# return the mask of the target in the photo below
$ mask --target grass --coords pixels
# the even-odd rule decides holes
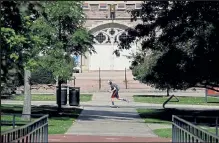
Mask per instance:
[[[188,121],[193,122],[194,120],[193,116],[213,116],[218,115],[219,111],[215,110],[209,110],[205,111],[203,110],[199,111],[189,110],[171,109],[137,109],[138,114],[139,112],[140,117],[144,119],[145,123],[150,123],[165,124],[170,125],[172,120],[172,115],[189,115],[193,117],[189,118],[183,118],[187,120]],[[172,136],[172,129],[170,128],[167,128],[163,129],[157,129],[153,130],[154,133],[160,137],[167,138],[171,138]],[[215,120],[209,119],[196,119],[197,123],[215,123]],[[198,126],[214,134],[216,133],[216,128],[214,127],[202,126]]]
[[[49,127],[48,132],[50,134],[64,134],[69,128],[73,123],[77,117],[78,117],[82,110],[83,109],[72,108],[62,109],[63,113],[60,115],[57,111],[57,107],[49,106],[32,106],[32,114],[47,114],[49,115],[48,122]],[[21,114],[22,112],[22,105],[1,105],[1,112],[4,114]],[[1,115],[1,120],[13,121],[12,120],[12,116],[5,115]],[[12,129],[12,126],[1,126],[1,132],[10,129]],[[22,120],[20,116],[17,116],[16,119],[16,123],[17,123]],[[32,118],[32,120],[36,119],[37,117],[33,115]]]
[[[144,119],[145,121],[145,123],[152,123],[167,124],[171,124],[172,120],[172,115],[176,115],[185,116],[187,115],[192,117],[188,118],[190,117],[182,117],[188,121],[193,122],[194,120],[193,116],[217,116],[219,112],[218,110],[187,110],[179,109],[169,108],[167,109],[137,109],[138,114],[139,112],[140,117]],[[205,123],[205,122],[210,123],[215,123],[215,119],[208,119],[210,118],[202,119],[201,118],[196,120],[198,124],[199,121],[200,122]]]
[[[52,94],[47,95],[37,94],[33,94],[32,97],[32,101],[56,101],[56,96]],[[80,101],[83,102],[87,102],[92,100],[92,94],[81,94],[80,97]],[[13,100],[22,101],[24,100],[24,96],[22,95],[16,95],[10,98]]]
[[[153,130],[154,133],[160,137],[167,138],[171,138],[172,136],[172,128],[166,128],[164,129],[157,129]],[[209,127],[205,127],[205,131],[206,129],[207,131],[212,133],[215,134],[216,134],[216,128],[214,127],[215,128]],[[204,128],[203,126],[202,128]]]
[[[80,98],[81,102],[87,102],[92,100],[92,94],[81,94]]]
[[[210,103],[206,103],[205,101],[205,97],[184,97],[180,96],[182,97],[177,97],[179,100],[179,102],[176,102],[176,99],[172,98],[168,104],[181,104],[198,105],[215,105],[219,106],[219,98],[217,97],[208,97],[208,102]],[[148,95],[150,96],[146,95],[134,95],[133,97],[135,102],[147,103],[162,104],[170,97],[162,96],[154,96]]]
[[[164,129],[157,129],[153,130],[154,133],[160,137],[165,138],[171,138],[172,136],[172,129],[171,128],[168,128]]]

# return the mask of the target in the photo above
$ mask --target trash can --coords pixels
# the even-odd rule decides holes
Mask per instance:
[[[67,103],[67,86],[61,86],[61,105],[66,105]],[[60,99],[59,98],[58,96],[59,92],[58,93],[59,89],[58,91],[58,86],[56,86],[56,100],[58,105]]]
[[[80,104],[80,87],[69,87],[69,105],[72,106],[79,106]]]

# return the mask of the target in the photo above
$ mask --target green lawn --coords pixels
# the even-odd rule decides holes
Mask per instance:
[[[154,133],[160,137],[165,138],[172,138],[172,129],[171,128],[167,128],[165,129],[157,129],[153,130]]]
[[[48,114],[49,116],[49,122],[48,120],[49,127],[49,131],[48,129],[49,134],[64,134],[69,128],[73,123],[77,117],[78,117],[81,112],[81,109],[74,108],[62,109],[63,110],[63,114],[62,115],[58,114],[57,109],[56,107],[46,106],[32,106],[32,114]],[[21,114],[22,112],[22,105],[1,105],[1,112],[7,114],[7,113],[11,114],[15,113],[16,114]],[[1,115],[1,120],[13,121],[12,120],[12,116],[6,115]],[[9,129],[12,129],[12,126],[1,126],[1,131],[5,131]],[[21,117],[16,117],[16,123],[19,123],[17,122],[22,121]],[[33,115],[32,120],[37,119]]]
[[[56,96],[52,94],[51,95],[47,95],[46,93],[46,95],[38,94],[33,94],[32,97],[32,101],[56,101]],[[92,94],[81,94],[80,97],[80,102],[87,102],[92,100]],[[16,95],[11,98],[13,100],[23,101],[24,100],[24,96],[22,95]]]
[[[171,115],[166,114],[166,112],[164,110],[150,109],[137,109],[138,114],[139,112],[140,117],[144,119],[145,123],[152,123],[167,124],[171,124],[171,119],[172,119]],[[165,117],[165,113],[166,115]]]
[[[206,103],[205,101],[205,97],[184,97],[180,96],[182,97],[177,97],[179,100],[179,102],[173,102],[177,100],[173,97],[168,104],[182,104],[199,105],[215,105],[219,106],[219,98],[217,97],[208,97],[208,102],[210,103]],[[135,102],[148,103],[162,104],[170,97],[162,96],[155,96],[139,95],[134,95],[133,97]]]
[[[167,138],[171,138],[172,136],[172,128],[166,128],[164,129],[157,129],[153,130],[154,133],[160,137]],[[215,134],[216,134],[216,128],[214,127],[201,127],[206,130],[207,130],[207,131],[212,133]]]
[[[154,123],[167,124],[171,124],[172,119],[172,115],[182,115],[199,116],[213,116],[218,115],[218,110],[198,110],[200,111],[194,110],[189,110],[177,109],[170,108],[166,109],[137,109],[138,114],[139,112],[140,117],[144,119],[146,123]],[[213,122],[213,120],[209,119],[203,120],[202,118],[202,121],[207,122]],[[189,118],[185,120],[187,120],[193,122],[194,120],[193,118]],[[197,121],[198,122],[199,122],[198,118]],[[215,124],[215,121],[214,122]]]
[[[144,119],[145,123],[151,123],[164,124],[171,125],[172,123],[172,115],[185,115],[204,116],[214,116],[218,114],[218,112],[217,110],[201,111],[185,110],[175,109],[137,109],[138,114],[139,112],[140,117]],[[168,128],[164,129],[157,129],[153,130],[154,133],[160,137],[169,138],[173,137],[172,136],[172,130],[171,128]],[[216,133],[216,128],[214,127],[212,127],[198,126],[214,134]],[[205,121],[210,122],[214,122],[214,121],[210,119],[205,119],[207,120],[202,120]],[[191,122],[195,119],[191,118],[189,119],[186,120]]]

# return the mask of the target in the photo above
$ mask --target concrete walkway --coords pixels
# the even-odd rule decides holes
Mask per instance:
[[[110,93],[102,92],[98,92],[100,93],[94,93],[93,100],[90,102],[82,102],[80,103],[82,108],[85,108],[89,107],[94,108],[98,108],[98,109],[103,107],[108,109],[109,105],[111,105],[110,98]],[[123,96],[132,101],[128,104],[125,103],[120,101],[116,101],[117,106],[118,105],[122,108],[138,108],[157,109],[163,109],[162,104],[144,103],[134,102],[133,99],[133,93],[120,93],[120,96],[123,97]],[[167,104],[166,103],[165,108],[170,108],[195,110],[219,110],[219,103],[218,106],[204,105],[193,105],[177,104],[177,102],[174,104]],[[52,105],[57,106],[56,101],[32,101],[32,105],[37,105],[35,106],[42,105]],[[1,100],[1,104],[23,104],[23,101],[7,100]],[[68,104],[67,106],[64,107],[68,107]]]
[[[69,142],[93,142],[97,143],[98,142],[114,142],[118,143],[123,142],[127,143],[128,142],[140,142],[144,143],[149,142],[153,142],[158,143],[163,142],[168,143],[166,142],[171,142],[171,139],[167,138],[149,137],[138,137],[120,136],[101,136],[83,135],[59,135],[55,134],[57,135],[49,135],[49,142],[62,142],[60,143]]]
[[[89,104],[93,105],[91,106],[84,106],[84,109],[72,127],[70,127],[66,134],[81,135],[90,135],[111,136],[123,136],[144,137],[157,137],[147,125],[145,124],[143,119],[141,119],[135,109],[136,108],[111,108],[110,105],[109,98],[109,94],[97,93],[93,95],[93,99]],[[105,106],[97,106],[95,105],[100,102],[105,104]],[[124,102],[123,103],[119,103],[128,106],[128,103]]]

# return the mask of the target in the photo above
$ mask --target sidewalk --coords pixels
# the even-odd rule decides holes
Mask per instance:
[[[134,95],[130,93],[121,93],[120,96],[130,99],[130,103],[120,101],[116,101],[115,104],[119,106],[119,108],[111,108],[110,96],[109,93],[94,93],[92,101],[88,102],[81,102],[81,107],[84,109],[76,121],[68,130],[65,135],[49,135],[49,142],[171,142],[171,139],[161,138],[157,137],[152,131],[152,129],[161,128],[169,128],[168,126],[164,126],[149,124],[145,124],[143,119],[140,118],[135,108],[162,109],[162,104],[158,104],[140,103],[134,102],[132,96]],[[219,106],[190,105],[186,105],[178,104],[175,105],[171,104],[167,104],[165,108],[177,108],[199,110],[219,110]],[[44,105],[56,105],[56,101],[32,101],[32,105],[37,105],[35,106]],[[1,104],[23,104],[23,101],[1,100]],[[68,105],[62,107],[69,107]]]
[[[135,137],[119,136],[121,137],[115,136],[99,136],[81,135],[49,135],[49,142],[63,142],[61,143],[68,142],[101,142],[134,142],[167,142],[171,142],[171,139],[164,138],[152,137]]]
[[[129,104],[125,104],[122,102],[118,101],[114,102],[121,108],[140,108],[157,109],[163,109],[162,104],[144,103],[135,102],[131,101]],[[191,105],[181,104],[177,104],[177,101],[176,104],[166,104],[165,107],[166,108],[186,109],[199,110],[219,110],[219,104],[218,106],[202,105]],[[112,104],[111,103],[109,97],[100,97],[102,98],[106,98],[105,102],[100,99],[95,100],[90,102],[82,102],[79,104],[83,107],[94,107],[98,108],[105,107],[110,107],[108,106]],[[41,105],[50,105],[57,106],[56,101],[31,101],[32,105],[40,106]],[[1,100],[1,104],[18,104],[22,105],[23,103],[23,101],[5,100]],[[129,97],[127,98],[132,100],[132,97]],[[64,106],[62,107],[68,107],[68,105]],[[122,93],[121,95],[123,95]]]
[[[140,118],[135,108],[111,108],[109,104],[107,102],[109,99],[107,95],[103,95],[102,93],[97,93],[93,95],[93,100],[88,103],[94,106],[84,106],[84,109],[72,127],[70,127],[66,134],[77,135],[92,135],[97,136],[95,135],[102,136],[119,136],[140,137],[158,137],[152,131],[144,122],[144,120]],[[99,102],[104,103],[105,106],[97,106],[95,105]],[[120,101],[124,105],[128,106],[128,103]]]

